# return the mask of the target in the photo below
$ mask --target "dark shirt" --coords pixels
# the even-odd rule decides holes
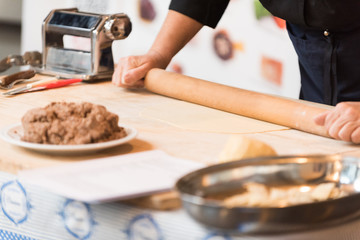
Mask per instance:
[[[300,25],[304,27],[323,30],[327,29],[331,31],[343,31],[360,26],[360,0],[260,0],[264,7],[268,9],[273,15],[284,19],[291,23]],[[194,19],[203,24],[214,28],[217,24],[225,10],[230,0],[173,0],[170,4],[170,9],[177,11]]]
[[[202,24],[210,27],[215,28],[217,24],[222,16],[230,0],[172,0],[169,9],[179,12],[194,19]]]
[[[260,0],[264,7],[269,10],[272,14],[286,20],[288,32],[298,56],[301,79],[300,99],[333,105],[343,101],[360,101],[360,69],[358,65],[360,57],[360,0]],[[172,0],[169,8],[192,18],[205,25],[215,28],[226,8],[230,0]]]

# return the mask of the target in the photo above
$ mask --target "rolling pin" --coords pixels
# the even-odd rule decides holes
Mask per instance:
[[[150,91],[162,95],[197,104],[216,109],[272,123],[314,134],[326,137],[330,137],[323,126],[316,125],[313,119],[315,116],[329,109],[326,105],[317,104],[313,104],[309,102],[289,99],[228,86],[191,77],[180,74],[159,69],[151,69],[145,77],[145,87]]]

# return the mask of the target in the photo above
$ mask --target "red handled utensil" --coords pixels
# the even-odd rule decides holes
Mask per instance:
[[[25,92],[29,92],[43,90],[48,89],[57,88],[69,85],[75,83],[82,82],[82,79],[65,79],[61,80],[57,80],[57,81],[45,84],[42,84],[35,87],[31,88],[27,90],[25,90]]]
[[[43,90],[46,89],[57,88],[82,81],[82,79],[65,79],[61,80],[56,78],[47,78],[49,79],[40,80],[37,82],[32,83],[28,84],[24,87],[22,87],[9,91],[3,93],[3,95],[7,95],[6,96],[33,91]]]

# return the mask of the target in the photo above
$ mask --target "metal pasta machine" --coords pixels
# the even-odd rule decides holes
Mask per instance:
[[[132,30],[132,25],[128,16],[122,13],[110,15],[104,15],[79,11],[75,8],[71,9],[56,9],[51,11],[44,21],[42,27],[42,38],[43,42],[42,51],[42,63],[41,67],[36,68],[37,72],[48,75],[54,75],[63,78],[80,78],[91,81],[91,80],[108,79],[112,76],[114,69],[112,46],[113,41],[127,38]]]

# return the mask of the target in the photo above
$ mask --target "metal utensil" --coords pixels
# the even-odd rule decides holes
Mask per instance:
[[[10,96],[8,95],[13,95],[26,92],[30,92],[42,90],[55,88],[59,88],[65,86],[75,83],[81,82],[84,80],[82,79],[58,79],[50,78],[49,80],[45,80],[29,85],[3,93],[3,95]]]
[[[0,86],[0,89],[3,89],[8,90],[14,87],[14,85],[18,84],[19,83],[23,83],[36,81],[38,80],[30,79],[20,79],[16,80],[13,82],[5,86]]]
[[[6,96],[13,95],[15,94],[24,92],[29,90],[35,87],[36,87],[52,83],[58,81],[58,78],[54,77],[50,77],[42,80],[39,80],[35,82],[27,84],[26,86],[17,88],[3,93],[2,94]]]
[[[15,73],[11,75],[5,76],[0,78],[0,88],[3,89],[10,89],[17,83],[22,82],[27,79],[29,79],[35,76],[36,72],[33,70],[25,70],[27,71],[22,71]]]
[[[183,206],[192,217],[209,228],[219,229],[234,235],[240,235],[245,233],[264,234],[285,233],[283,232],[306,230],[321,227],[327,227],[360,217],[360,159],[352,157],[342,157],[338,155],[320,155],[318,156],[290,156],[247,159],[234,162],[215,165],[193,172],[181,178],[176,184],[176,188],[180,193]],[[338,188],[347,192],[347,196],[329,200],[284,207],[229,207],[225,206],[223,199],[237,191],[244,190],[243,185],[250,182],[260,183],[269,187],[274,186],[298,187],[303,185],[310,186],[316,186],[322,183],[331,182],[336,183]]]
[[[36,51],[31,51],[33,52],[25,52],[24,55],[9,55],[5,58],[0,61],[0,72],[4,72],[5,71],[13,66],[17,66],[30,65],[34,67],[38,67],[42,65],[42,54]]]

